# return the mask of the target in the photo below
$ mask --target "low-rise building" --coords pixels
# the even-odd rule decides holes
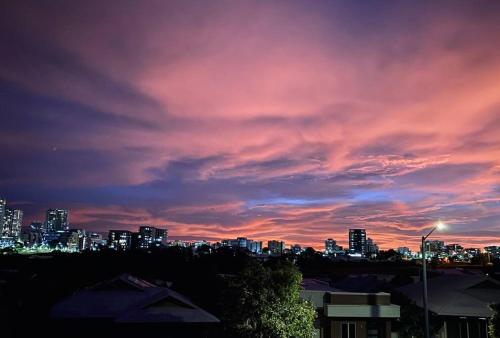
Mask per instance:
[[[346,292],[330,287],[329,283],[321,280],[305,279],[303,283],[303,289],[301,293],[302,298],[311,302],[317,310],[318,316],[315,323],[316,331],[315,337],[320,338],[390,338],[398,335],[392,331],[392,322],[396,320],[400,317],[400,307],[391,303],[391,295],[387,293],[370,293]]]
[[[437,330],[436,338],[488,338],[487,329],[488,319],[493,315],[489,305],[500,302],[500,282],[483,275],[443,275],[428,280],[428,303],[431,325],[436,326]],[[397,289],[415,302],[418,306],[422,307],[422,282],[412,284]]]

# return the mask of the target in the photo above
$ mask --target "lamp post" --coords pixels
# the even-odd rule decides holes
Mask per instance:
[[[445,227],[443,223],[440,220],[431,230],[426,236],[422,236],[421,239],[422,264],[423,270],[423,303],[424,309],[425,331],[425,338],[430,338],[429,322],[428,309],[428,304],[427,281],[426,265],[427,265],[426,259],[426,255],[425,240],[437,229],[439,230]]]

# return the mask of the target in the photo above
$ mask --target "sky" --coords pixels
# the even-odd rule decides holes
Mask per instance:
[[[261,240],[277,239],[319,248],[327,237],[346,245],[348,229],[362,227],[384,249],[406,245],[416,250],[421,235],[440,219],[449,226],[445,232],[433,234],[433,238],[475,247],[500,243],[500,3],[487,1],[139,1],[22,1],[2,1],[0,15],[0,193],[12,206],[25,210],[24,224],[42,218],[46,208],[68,208],[72,226],[103,232],[113,229],[136,229],[141,224],[168,226],[170,238],[218,240],[240,236]]]

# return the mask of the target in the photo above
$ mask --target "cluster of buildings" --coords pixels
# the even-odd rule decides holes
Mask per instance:
[[[23,211],[7,207],[6,199],[0,199],[0,248],[13,247],[20,245],[30,250],[51,250],[55,249],[73,252],[77,252],[85,250],[99,250],[104,247],[118,250],[141,249],[146,249],[166,244],[168,233],[167,229],[146,225],[140,226],[137,232],[125,230],[110,230],[106,239],[101,233],[93,232],[88,232],[84,229],[70,228],[69,217],[69,211],[64,209],[48,209],[45,214],[45,220],[32,222],[28,229],[23,229]]]
[[[349,229],[348,239],[349,247],[346,251],[342,246],[337,245],[336,240],[330,238],[325,241],[325,247],[324,251],[325,255],[335,257],[348,255],[352,257],[367,257],[369,258],[376,257],[379,251],[378,245],[374,243],[372,239],[367,237],[366,229]]]
[[[22,224],[23,212],[20,210],[13,209],[7,206],[7,200],[0,198],[0,247],[13,246],[16,242],[20,236],[21,232]]]
[[[437,258],[439,260],[444,261],[465,262],[469,262],[480,255],[482,252],[486,253],[488,257],[500,259],[500,246],[485,246],[483,251],[479,248],[465,248],[459,244],[454,243],[450,244],[445,244],[445,242],[441,240],[430,240],[425,242],[426,257],[429,259]],[[397,252],[405,258],[408,259],[421,259],[421,252],[413,252],[407,247],[398,247]]]
[[[78,228],[71,228],[68,219],[69,211],[64,209],[50,209],[46,211],[44,221],[32,222],[28,229],[23,229],[23,211],[8,207],[6,200],[0,198],[0,248],[12,247],[19,245],[29,250],[51,250],[55,249],[76,252],[87,250],[99,250],[105,247],[116,250],[147,249],[164,246],[176,246],[192,248],[195,253],[202,247],[209,250],[226,247],[255,254],[263,254],[280,255],[286,253],[300,254],[303,250],[299,243],[287,246],[283,240],[270,240],[266,243],[245,237],[240,237],[233,239],[226,239],[212,244],[204,240],[191,242],[176,240],[168,242],[168,230],[164,227],[141,225],[136,232],[125,230],[110,230],[106,236],[97,232],[91,232]],[[371,238],[367,237],[366,229],[357,228],[348,230],[348,249],[338,245],[336,240],[332,238],[325,239],[323,255],[332,258],[376,258],[379,252],[379,247]],[[483,251],[479,248],[465,248],[458,244],[446,244],[439,240],[426,241],[426,256],[430,259],[435,258],[445,261],[469,262]],[[413,252],[407,247],[400,247],[396,250],[404,259],[416,259],[421,258],[421,252]],[[500,258],[500,246],[489,246],[484,248],[484,252],[491,258]]]

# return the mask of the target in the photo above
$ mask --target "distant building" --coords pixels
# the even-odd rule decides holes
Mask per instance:
[[[23,216],[23,212],[20,210],[11,209],[6,207],[4,213],[2,232],[1,236],[11,238],[15,241],[19,239],[21,232]]]
[[[330,238],[326,240],[325,241],[325,253],[328,254],[332,254],[336,248],[336,242],[334,239]]]
[[[262,241],[247,240],[247,248],[250,252],[258,254],[262,253]]]
[[[435,240],[430,240],[425,242],[426,250],[427,253],[436,254],[443,252],[445,247],[444,242],[445,241]]]
[[[30,224],[30,226],[28,236],[28,240],[29,246],[37,246],[42,244],[43,240],[43,222],[39,222],[35,221]]]
[[[374,243],[374,241],[370,238],[369,237],[366,241],[366,250],[365,248],[366,255],[371,256],[375,256],[378,254],[379,250],[379,249],[378,245]]]
[[[45,232],[55,232],[66,231],[69,229],[68,216],[68,210],[60,209],[50,209],[46,211]]]
[[[261,253],[262,251],[262,242],[260,241],[256,241],[249,239],[245,237],[239,237],[235,239],[225,239],[221,241],[221,246],[224,247],[230,247],[235,250],[241,250],[248,251],[254,253]]]
[[[302,251],[302,249],[300,245],[299,244],[295,244],[291,246],[291,249],[290,249],[293,254],[300,254]]]
[[[461,245],[457,244],[449,244],[444,247],[444,251],[448,254],[451,255],[455,255],[463,252],[463,248]]]
[[[274,254],[282,254],[285,249],[285,243],[284,241],[272,240],[270,241],[268,241],[268,245],[269,253]]]
[[[108,247],[115,250],[127,250],[131,249],[132,234],[130,231],[124,230],[111,230],[109,231],[108,240]]]
[[[492,256],[496,258],[500,258],[500,246],[488,246],[484,248],[485,252]]]
[[[106,243],[105,242],[102,235],[100,233],[92,232],[88,234],[89,241],[90,241],[89,245],[91,250],[96,251],[100,250]]]
[[[158,247],[165,243],[167,236],[167,230],[158,228],[151,226],[139,226],[139,232],[133,235],[135,239],[134,247],[140,249],[149,249],[153,247]]]
[[[87,235],[85,231],[86,230],[78,229],[71,229],[70,231],[69,229],[69,234],[67,242],[67,249],[71,251],[79,252],[90,248],[90,240]]]
[[[366,230],[364,229],[350,229],[349,232],[349,253],[352,255],[357,255],[364,256],[366,252]]]
[[[6,200],[2,198],[0,198],[0,234],[4,233],[3,232],[4,223],[6,204]]]
[[[410,258],[412,254],[410,249],[407,247],[398,247],[396,251],[401,255],[404,257],[409,258]]]

